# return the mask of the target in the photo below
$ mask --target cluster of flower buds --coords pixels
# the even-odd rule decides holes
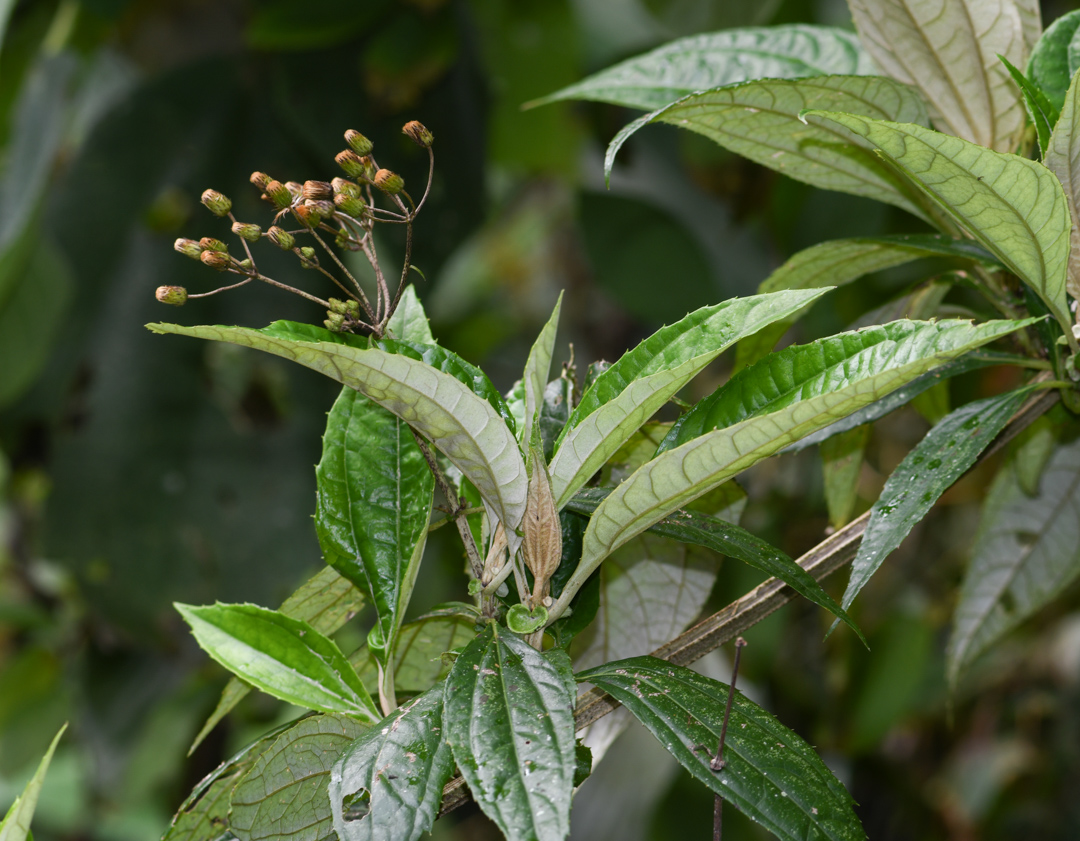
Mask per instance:
[[[347,332],[349,327],[353,324],[361,323],[359,304],[356,300],[351,299],[344,301],[332,297],[327,300],[330,305],[328,312],[328,317],[324,322],[324,326],[332,332]]]

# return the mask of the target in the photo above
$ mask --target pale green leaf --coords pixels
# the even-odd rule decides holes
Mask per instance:
[[[543,404],[561,309],[562,294],[561,292],[552,313],[529,352],[522,379],[525,403],[523,423],[520,428],[520,438],[523,451],[529,452],[533,425]]]
[[[401,627],[394,650],[395,664],[395,685],[398,690],[409,693],[424,692],[448,674],[451,664],[443,655],[470,642],[474,637],[477,618],[460,614],[444,615],[438,614],[420,618]],[[377,691],[378,672],[376,663],[365,646],[349,657],[350,661],[356,668],[361,679],[370,690]]]
[[[35,773],[22,792],[9,809],[4,819],[0,824],[0,841],[24,841],[32,837],[30,833],[31,823],[52,757],[61,738],[67,727],[66,722],[54,737],[49,747],[41,760]]]
[[[1080,438],[1058,446],[1044,470],[1036,497],[1029,497],[1021,487],[1013,469],[1008,467],[1000,472],[986,501],[972,557],[962,586],[947,655],[947,674],[954,687],[965,669],[999,639],[1059,596],[1080,575]]]
[[[830,525],[834,529],[839,529],[849,521],[854,511],[865,449],[870,433],[870,425],[861,425],[824,441],[820,447],[823,466],[825,496]]]
[[[761,80],[694,94],[636,120],[619,132],[609,145],[605,160],[605,173],[610,173],[616,154],[626,140],[644,125],[661,121],[705,135],[723,147],[792,178],[825,189],[842,191],[887,202],[927,219],[921,197],[888,164],[880,160],[860,137],[835,126],[807,125],[798,116],[807,109],[835,110],[876,119],[926,123],[924,104],[913,89],[884,77],[826,76],[799,80]]]
[[[1068,333],[1071,322],[1065,295],[1065,285],[1071,224],[1068,204],[1060,183],[1046,166],[1019,156],[992,151],[974,143],[916,126],[867,119],[847,114],[806,114],[808,121],[838,123],[870,141],[916,183],[926,194],[1035,291]]]
[[[927,101],[933,121],[942,131],[1001,152],[1016,150],[1024,128],[1024,112],[1019,93],[996,56],[1001,55],[1020,68],[1026,65],[1033,22],[1029,13],[1022,17],[1014,0],[848,0],[859,38],[877,65],[892,78],[918,87]]]
[[[474,485],[513,538],[524,512],[528,481],[523,458],[512,432],[489,402],[479,397],[457,379],[419,361],[377,349],[363,349],[329,342],[288,340],[248,328],[230,327],[181,327],[177,325],[157,324],[148,325],[153,332],[178,334],[253,347],[295,361],[360,391],[419,431],[447,456]]]
[[[1080,220],[1080,85],[1077,81],[1079,74],[1073,78],[1067,90],[1059,119],[1051,136],[1049,146],[1044,157],[1044,163],[1056,176],[1063,188],[1072,220]],[[1080,228],[1075,224],[1071,226],[1069,259],[1066,286],[1069,293],[1075,298],[1080,298]]]
[[[416,293],[414,286],[410,285],[403,292],[396,308],[387,325],[388,331],[394,338],[410,342],[426,344],[435,344],[426,313]]]
[[[790,24],[770,27],[751,27],[724,31],[680,39],[615,65],[550,95],[526,104],[531,107],[562,100],[577,99],[600,101],[648,110],[653,110],[695,92],[755,79],[799,78],[822,75],[869,75],[877,72],[855,36],[838,28],[801,24]]]

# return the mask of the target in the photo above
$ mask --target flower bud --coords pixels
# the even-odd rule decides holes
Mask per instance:
[[[210,250],[206,250],[201,254],[200,259],[204,264],[218,271],[223,271],[231,266],[233,262],[232,258],[226,253]]]
[[[373,150],[373,143],[358,131],[350,129],[346,131],[344,136],[351,149],[359,156],[366,156]]]
[[[313,180],[309,180],[304,182],[302,189],[302,195],[305,200],[331,199],[333,191],[331,185],[326,182]]]
[[[174,241],[174,250],[193,259],[199,259],[204,247],[198,242],[189,239],[179,238]]]
[[[401,192],[404,186],[403,178],[399,175],[387,169],[379,169],[372,180],[375,186],[383,192],[389,195],[393,195]]]
[[[524,518],[522,522],[523,539],[522,552],[525,564],[534,577],[533,604],[540,604],[544,596],[548,595],[549,580],[560,564],[562,549],[560,521],[542,451],[534,444]]]
[[[232,226],[233,233],[250,242],[257,242],[261,237],[262,232],[259,225],[251,223],[234,222]]]
[[[332,314],[336,313],[337,314],[345,315],[347,311],[346,308],[346,302],[335,298],[331,297],[327,299],[330,306],[328,311]]]
[[[325,327],[332,332],[342,332],[345,320],[344,314],[336,313],[330,313],[328,318],[323,322]]]
[[[298,182],[293,181],[285,182],[285,186],[289,192],[293,201],[301,199],[303,191],[303,185]]]
[[[238,269],[244,272],[251,272],[253,268],[253,261],[249,258],[245,258],[245,259],[236,264]]]
[[[306,267],[316,267],[318,264],[314,247],[308,246],[304,246],[299,249],[301,258]]]
[[[425,148],[429,148],[433,142],[433,136],[429,130],[419,122],[414,120],[409,122],[403,127],[402,132],[418,145]]]
[[[230,200],[218,191],[211,189],[206,189],[201,196],[201,202],[213,213],[217,216],[222,217],[226,216],[231,209],[232,204]]]
[[[268,185],[272,179],[265,173],[260,171],[256,171],[251,174],[249,181],[261,191],[266,191]]]
[[[277,226],[272,226],[267,232],[268,239],[275,245],[283,250],[291,250],[295,245],[295,238],[289,233],[283,229]]]
[[[281,209],[288,207],[292,201],[291,195],[287,188],[280,182],[275,180],[271,180],[264,189],[266,193],[277,207]]]
[[[363,201],[358,198],[348,196],[342,193],[338,193],[334,199],[334,204],[337,209],[351,217],[356,218],[360,218],[365,214],[366,207]]]
[[[335,156],[335,161],[350,177],[363,177],[366,169],[362,158],[351,150],[344,150]]]
[[[340,177],[336,177],[331,181],[331,185],[334,195],[340,194],[359,199],[362,195],[362,190],[360,186],[353,182]]]
[[[293,209],[293,212],[299,222],[306,227],[311,228],[316,228],[322,221],[321,216],[316,209],[307,205],[299,205]]]
[[[155,295],[159,302],[175,306],[180,306],[184,304],[188,297],[187,291],[184,287],[176,286],[161,286],[157,288]]]
[[[206,250],[223,253],[227,253],[228,249],[225,243],[217,239],[209,237],[204,237],[200,239],[199,244],[203,249],[205,254]]]
[[[333,202],[325,199],[319,199],[315,200],[309,200],[305,201],[305,205],[318,213],[321,217],[325,218],[332,217],[335,211],[335,206]]]
[[[359,319],[360,309],[358,300],[350,299],[345,302],[345,311],[347,315],[352,317],[355,319]]]

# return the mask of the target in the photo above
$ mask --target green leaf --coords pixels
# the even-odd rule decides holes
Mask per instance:
[[[876,72],[857,39],[839,28],[798,24],[735,29],[680,39],[606,69],[550,95],[526,104],[527,108],[562,100],[583,99],[652,110],[695,92],[754,79],[798,78],[822,75],[869,75]]]
[[[562,296],[561,292],[552,313],[529,352],[522,379],[525,403],[524,418],[520,437],[523,451],[529,452],[534,421],[538,420],[543,403],[550,367],[561,308]]]
[[[971,466],[1033,391],[1031,386],[968,404],[952,412],[934,427],[893,472],[874,506],[856,557],[852,565],[850,579],[843,598],[844,608],[849,607],[858,593],[885,559],[923,518],[941,495]]]
[[[922,234],[834,240],[820,243],[796,253],[759,285],[758,292],[764,293],[787,289],[804,289],[842,286],[868,274],[897,266],[925,257],[944,257],[972,261],[986,262],[994,260],[993,256],[969,240],[959,240],[936,234]],[[776,343],[806,310],[802,310],[767,327],[740,342],[737,351],[736,369],[752,364],[772,350]]]
[[[414,841],[431,829],[437,816],[444,785],[450,777],[454,763],[443,733],[443,687],[439,685],[393,713],[354,741],[341,756],[330,773],[329,797],[334,829],[341,841],[368,841],[372,839],[393,839],[397,841]]]
[[[1044,157],[1048,147],[1050,135],[1059,116],[1059,109],[1052,104],[1040,87],[1032,82],[1018,69],[1003,57],[999,57],[1020,90],[1030,118],[1036,130],[1040,150]]]
[[[425,344],[435,344],[427,315],[418,297],[414,286],[408,285],[402,294],[397,307],[387,324],[387,328],[392,337],[404,341]]]
[[[986,501],[972,559],[962,586],[947,654],[947,672],[950,684],[955,686],[964,670],[992,644],[1061,594],[1080,574],[1080,438],[1059,446],[1044,469],[1037,496],[1029,497],[1022,489],[1012,468],[1001,470]]]
[[[682,543],[705,547],[719,554],[734,558],[783,581],[798,593],[841,618],[862,638],[862,633],[830,596],[824,591],[819,583],[788,556],[770,544],[736,525],[715,517],[692,510],[678,510],[649,526],[647,532],[671,538]],[[592,488],[578,492],[567,506],[569,510],[588,515],[594,513],[614,489],[606,488]]]
[[[4,819],[0,824],[0,841],[24,841],[31,837],[30,830],[31,823],[51,760],[61,737],[67,728],[66,722],[55,735],[32,778],[27,784],[22,793],[10,807]]]
[[[450,667],[442,655],[470,642],[475,636],[476,618],[456,614],[452,615],[430,615],[402,625],[394,651],[395,661],[395,685],[398,690],[411,693],[424,692],[447,675]],[[350,656],[350,662],[356,665],[360,678],[369,689],[377,691],[377,666],[365,647]]]
[[[575,393],[575,379],[564,369],[559,377],[548,383],[543,394],[543,400],[540,410],[539,423],[545,458],[549,463],[553,456],[555,443],[566,426],[573,408]]]
[[[435,479],[407,424],[355,390],[345,386],[331,410],[324,435],[322,457],[316,471],[318,494],[315,518],[316,529],[327,563],[364,591],[376,610],[378,631],[371,639],[373,653],[385,665],[411,593],[424,547],[434,496]]]
[[[936,322],[899,322],[843,334],[775,353],[737,375],[717,393],[722,395],[706,429],[712,430],[654,458],[613,491],[596,510],[583,541],[582,559],[566,590],[579,586],[606,555],[640,532],[748,467],[806,435],[869,404],[929,370],[1032,321],[996,321],[979,325],[949,320]],[[564,607],[565,592],[550,613],[557,618]]]
[[[368,722],[377,721],[380,717],[367,691],[335,644],[306,623],[254,605],[220,605],[198,607],[176,603],[175,607],[189,625],[200,646],[216,661],[262,691],[299,706],[329,712],[346,712]]]
[[[1062,185],[1073,219],[1080,220],[1080,85],[1075,76],[1066,93],[1060,117],[1052,134],[1044,159],[1045,166],[1051,170]],[[1072,225],[1070,236],[1070,247],[1066,285],[1067,291],[1075,298],[1080,298],[1080,227]]]
[[[687,669],[652,657],[639,657],[607,664],[578,674],[577,679],[595,684],[625,705],[697,780],[784,841],[860,841],[866,837],[854,812],[852,797],[806,742],[737,691],[734,695],[723,757],[726,766],[718,773],[709,769],[723,724],[729,687]]]
[[[257,841],[283,839],[291,841],[328,841],[333,838],[331,808],[328,791],[331,770],[345,749],[365,732],[365,728],[346,715],[318,715],[303,720],[283,733],[258,758],[232,791],[228,828],[242,841]]]
[[[291,618],[306,622],[323,636],[330,636],[360,611],[364,604],[364,599],[360,590],[331,567],[324,567],[281,604],[279,612]],[[229,680],[216,707],[194,740],[188,752],[189,756],[221,720],[251,691],[251,686],[234,676]]]
[[[851,518],[857,499],[859,480],[864,460],[863,456],[870,432],[870,425],[861,425],[827,440],[821,444],[825,495],[830,525],[834,530],[843,527]]]
[[[661,329],[623,356],[600,375],[583,395],[566,424],[550,466],[552,485],[557,507],[561,507],[611,456],[653,414],[711,361],[737,341],[802,307],[819,297],[827,290],[795,290],[727,301],[692,312],[675,324]]]
[[[932,199],[1037,293],[1067,332],[1071,323],[1065,296],[1065,283],[1071,223],[1067,201],[1058,181],[1048,169],[1035,161],[994,151],[956,137],[951,137],[917,126],[865,119],[849,114],[805,114],[808,120],[837,123],[868,139]]]
[[[1017,147],[1024,128],[1024,116],[1019,94],[996,56],[1001,55],[1017,66],[1024,66],[1038,15],[1022,15],[1013,0],[995,3],[973,0],[852,0],[848,3],[862,43],[879,68],[894,79],[916,86],[926,100],[932,118],[942,131],[998,151],[1011,152]]]
[[[605,159],[605,173],[609,175],[616,155],[624,142],[642,126],[656,122],[668,123],[705,135],[723,147],[799,181],[825,189],[850,193],[890,203],[926,219],[918,194],[857,136],[835,127],[803,124],[798,115],[808,109],[826,109],[903,122],[927,123],[924,105],[914,90],[884,77],[846,76],[825,76],[794,81],[778,80],[755,81],[694,94],[636,120],[620,131],[609,145]]]
[[[305,342],[285,340],[254,329],[233,327],[181,327],[177,325],[149,324],[151,330],[235,343],[266,351],[309,367],[360,391],[414,427],[446,455],[479,490],[483,498],[506,527],[512,542],[523,515],[528,482],[526,469],[513,433],[489,402],[478,397],[455,378],[421,362],[377,349],[366,350],[327,342]]]
[[[445,684],[444,733],[460,771],[479,807],[494,821],[509,841],[561,841],[567,836],[575,765],[575,746],[573,716],[575,689],[568,656],[559,649],[543,655],[506,630],[492,624],[460,654]]]
[[[1048,26],[1033,49],[1027,65],[1027,77],[1042,91],[1053,107],[1060,111],[1074,71],[1070,66],[1069,57],[1069,47],[1080,25],[1080,11],[1072,11],[1063,15]]]

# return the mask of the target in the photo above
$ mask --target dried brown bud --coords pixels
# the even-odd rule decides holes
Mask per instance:
[[[309,228],[316,228],[322,222],[322,217],[316,209],[307,205],[299,205],[293,209],[293,212],[299,222],[303,225]]]
[[[419,122],[414,120],[409,122],[403,127],[402,132],[418,145],[425,148],[429,148],[433,142],[433,136],[429,130]]]
[[[222,271],[228,268],[233,264],[233,260],[228,254],[217,251],[207,250],[201,254],[200,259],[204,264],[219,271]]]
[[[208,189],[203,192],[201,198],[201,202],[213,213],[217,216],[222,217],[226,216],[231,209],[231,201],[225,196],[216,190]]]
[[[399,175],[387,169],[379,169],[372,180],[375,186],[381,191],[390,195],[400,193],[404,186],[403,178]]]
[[[335,156],[335,161],[350,177],[363,177],[365,172],[365,168],[362,157],[351,150],[344,150]]]
[[[259,225],[251,223],[234,222],[232,226],[233,233],[250,242],[257,242],[261,237],[262,231]]]
[[[156,298],[159,302],[175,306],[180,306],[184,304],[188,297],[187,291],[184,287],[176,286],[159,286],[156,291]]]
[[[174,241],[174,249],[178,252],[193,259],[199,259],[204,247],[198,242],[189,239],[179,238]]]
[[[302,192],[304,199],[308,200],[331,199],[333,194],[333,190],[330,183],[313,180],[304,181]]]
[[[204,237],[200,239],[199,244],[203,249],[223,253],[227,253],[228,249],[225,243],[217,239],[209,237]]]
[[[292,203],[292,197],[288,189],[280,182],[275,180],[271,180],[264,189],[266,193],[277,207],[281,209],[287,208]]]
[[[283,229],[277,226],[272,226],[267,232],[267,238],[275,245],[283,250],[291,250],[295,245],[295,238],[289,233]]]
[[[268,185],[272,179],[265,173],[260,171],[256,171],[251,174],[249,179],[252,184],[262,191],[266,191]]]
[[[534,447],[530,470],[529,485],[524,518],[522,523],[523,537],[522,550],[525,564],[534,577],[533,604],[539,604],[548,593],[548,585],[551,577],[560,564],[562,552],[561,527],[549,477],[542,452]]]
[[[285,182],[285,186],[289,192],[293,201],[301,199],[303,192],[303,186],[301,183],[293,181]]]
[[[373,143],[358,131],[350,129],[346,131],[344,136],[351,149],[359,156],[365,156],[369,154],[373,148]]]
[[[338,193],[334,199],[334,204],[337,209],[351,217],[356,218],[360,218],[365,214],[366,206],[361,199]]]

